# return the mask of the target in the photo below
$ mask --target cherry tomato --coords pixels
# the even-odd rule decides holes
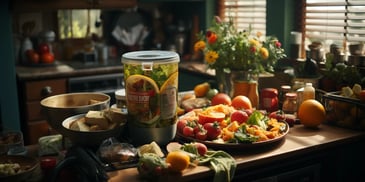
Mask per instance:
[[[249,118],[248,114],[245,112],[241,110],[238,110],[234,111],[231,115],[231,121],[236,121],[240,124],[247,122],[247,121]]]
[[[189,126],[185,126],[183,129],[183,135],[186,136],[190,137],[194,137],[194,129],[193,128]]]
[[[277,110],[279,111],[274,111],[269,114],[269,118],[273,118],[279,120],[277,121],[281,121],[285,120],[285,113],[281,110]]]
[[[221,130],[218,123],[216,122],[212,123],[206,123],[202,126],[207,130],[207,139],[212,140],[217,139],[217,137],[221,134]]]
[[[227,94],[223,93],[219,93],[214,96],[213,97],[211,100],[211,105],[214,105],[212,106],[220,104],[231,105],[231,101],[232,102],[230,97]]]
[[[186,125],[187,125],[188,121],[184,119],[180,119],[179,121],[178,119],[177,126],[177,130],[181,133],[183,133],[183,130]]]
[[[39,63],[40,59],[40,57],[38,53],[32,49],[28,50],[26,52],[27,57],[31,64],[32,63]]]
[[[201,140],[203,141],[207,139],[207,130],[202,127],[197,127],[195,128],[199,128],[198,129],[194,131],[195,137],[196,139]]]

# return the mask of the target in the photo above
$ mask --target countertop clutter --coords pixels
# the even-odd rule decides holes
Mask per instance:
[[[293,181],[297,180],[302,181],[357,181],[365,170],[359,166],[365,162],[363,155],[365,151],[365,133],[363,132],[345,129],[332,126],[325,124],[321,124],[318,129],[309,129],[299,125],[292,126],[289,132],[284,139],[277,143],[257,148],[246,148],[231,150],[227,147],[227,151],[236,159],[237,167],[233,181],[249,181],[274,179],[278,181],[282,181],[286,180]],[[186,169],[182,174],[168,174],[160,181],[212,181],[214,173],[208,166],[197,166]],[[135,167],[113,171],[107,173],[110,182],[125,181],[144,181],[141,180]],[[28,154],[37,156],[37,145],[28,146]]]

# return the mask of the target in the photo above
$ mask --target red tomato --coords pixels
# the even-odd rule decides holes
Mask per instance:
[[[49,45],[46,43],[42,43],[38,46],[38,50],[40,54],[43,54],[51,52],[50,51]]]
[[[189,126],[185,126],[183,129],[183,135],[186,136],[190,137],[194,137],[194,129],[193,128]]]
[[[277,121],[281,121],[285,120],[285,114],[282,110],[278,110],[278,111],[271,112],[269,115],[269,118],[273,118],[279,120]]]
[[[202,126],[207,130],[207,139],[212,140],[217,139],[217,137],[221,134],[221,130],[218,123],[216,122],[212,123],[206,123]]]
[[[234,108],[238,110],[243,109],[252,109],[252,105],[250,100],[247,96],[241,95],[237,95],[239,96],[235,96],[232,100],[232,103],[231,104]]]
[[[199,124],[204,125],[205,123],[220,122],[225,119],[225,114],[220,112],[210,112],[209,115],[203,114],[198,114],[199,119],[198,122]]]
[[[203,141],[207,139],[207,132],[204,128],[200,128],[194,132],[195,136],[196,139],[201,140]]]
[[[219,93],[215,95],[211,100],[211,105],[214,105],[212,106],[220,104],[231,105],[232,102],[231,99],[227,94],[223,93]]]
[[[186,125],[187,125],[188,121],[184,119],[180,119],[179,121],[178,119],[177,126],[177,130],[181,133],[183,133],[183,130]]]
[[[234,122],[232,121],[236,121],[240,124],[247,122],[247,121],[249,118],[248,114],[245,112],[241,110],[236,110],[238,111],[234,111],[231,115],[231,121]]]
[[[45,53],[41,55],[41,62],[44,63],[53,63],[54,61],[54,55],[50,53]]]

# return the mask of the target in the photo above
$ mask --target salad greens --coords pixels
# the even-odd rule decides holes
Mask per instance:
[[[247,122],[247,124],[252,125],[256,125],[260,127],[265,130],[267,130],[267,123],[269,119],[269,118],[264,115],[264,114],[259,111],[255,110],[249,118]]]

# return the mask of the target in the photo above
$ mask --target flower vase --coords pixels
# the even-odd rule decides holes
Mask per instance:
[[[258,82],[258,75],[256,74],[250,73],[249,71],[237,70],[231,70],[230,80],[231,82],[231,97],[233,98],[238,95],[242,95],[247,96],[250,100],[253,108],[258,108],[259,104]]]
[[[253,74],[248,71],[240,70],[233,70],[227,71],[224,69],[216,69],[216,76],[218,87],[219,92],[225,93],[227,94],[232,98],[233,98],[238,95],[242,95],[247,96],[250,100],[253,108],[258,108],[259,104],[258,81],[258,76],[257,74]]]
[[[225,71],[223,68],[217,68],[215,70],[217,85],[219,92],[229,94],[227,95],[231,96],[231,87],[232,89],[230,78],[230,73]]]

